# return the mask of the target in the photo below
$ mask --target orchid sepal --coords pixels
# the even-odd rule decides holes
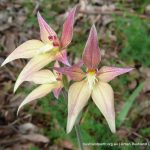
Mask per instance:
[[[58,38],[57,35],[53,29],[51,28],[43,18],[40,13],[39,11],[37,14],[38,24],[39,22],[40,32],[41,40],[45,43],[52,43],[52,40],[51,42],[50,37],[55,37],[55,41],[56,39],[58,42]]]
[[[75,123],[77,118],[78,118],[78,116],[87,103],[91,93],[91,91],[88,87],[87,84],[88,83],[83,80],[84,81],[77,82],[71,85],[70,89],[69,87],[68,96],[68,111],[67,128],[67,133],[71,132],[72,129]]]
[[[61,51],[56,54],[55,59],[60,62],[68,66],[70,66],[70,64],[68,60],[67,53],[66,49],[65,49]]]
[[[26,81],[27,78],[35,72],[38,71],[48,64],[52,61],[54,60],[54,56],[53,56],[49,54],[42,54],[44,55],[40,55],[35,57],[30,60],[21,72],[18,77],[15,84],[14,88],[14,92],[16,91],[21,84],[25,81]]]
[[[63,84],[61,80],[61,78],[59,78],[59,80],[58,81],[58,75],[53,73],[49,70],[41,70],[36,72],[35,72],[30,75],[26,80],[27,81],[31,81],[37,84],[41,84],[41,85],[32,91],[23,101],[20,105],[17,112],[18,115],[19,110],[26,104],[34,100],[41,98],[45,96],[52,91],[53,91],[55,97],[56,95],[57,97],[57,99],[60,93],[62,88],[63,88]],[[57,91],[57,93],[54,93],[54,91]],[[58,91],[56,90],[61,89]],[[60,77],[60,74],[59,76]]]
[[[92,93],[92,98],[94,102],[99,109],[102,113],[107,121],[110,128],[113,134],[114,133],[116,132],[115,123],[115,119],[114,102],[114,97],[113,90],[110,85],[104,82],[98,81],[100,82],[97,82],[93,88]]]
[[[62,87],[60,87],[53,90],[53,95],[54,95],[56,99],[58,99],[60,94],[62,90]]]
[[[127,67],[129,68],[125,67],[127,68],[112,67],[104,66],[98,71],[97,75],[100,80],[104,82],[108,82],[112,80],[116,77],[123,74],[127,73],[133,70],[135,68]]]
[[[62,36],[61,34],[61,39],[60,42],[61,40],[61,45],[62,49],[64,49],[69,45],[72,40],[73,35],[73,31],[74,19],[76,11],[76,6],[70,10],[68,14],[67,18],[63,25]]]
[[[51,92],[54,88],[57,88],[57,81],[55,85],[55,83],[51,84],[45,84],[41,85],[32,91],[22,102],[19,106],[19,107],[17,111],[17,115],[18,115],[21,108],[28,103],[32,102],[31,101],[39,99],[45,96]]]
[[[101,58],[100,50],[98,44],[97,32],[94,24],[91,28],[89,36],[85,46],[82,58],[83,58],[84,65],[90,70],[95,70],[97,66],[100,62]]]
[[[60,68],[54,67],[54,69],[63,74],[67,75],[71,80],[80,81],[85,77],[85,73],[80,69],[81,68],[76,65],[74,65],[70,67],[62,67]]]
[[[16,48],[5,60],[1,65],[2,66],[3,66],[8,63],[14,60],[21,58],[28,59],[33,57],[38,51],[38,49],[42,48],[45,44],[43,43],[39,40],[29,40],[25,42]]]

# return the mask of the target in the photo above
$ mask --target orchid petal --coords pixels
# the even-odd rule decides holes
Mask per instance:
[[[80,81],[81,80],[85,77],[85,73],[76,65],[69,67],[64,67],[58,68],[54,67],[54,69],[61,73],[66,75],[71,79],[76,81]]]
[[[110,67],[105,66],[101,68],[98,73],[98,77],[101,81],[105,82],[109,82],[110,81],[116,77],[125,73],[132,71],[134,68],[124,68]]]
[[[95,26],[96,25],[93,25],[90,31],[90,33],[88,39],[86,43],[86,45],[84,49],[83,56],[83,60],[84,64],[89,68],[87,69],[96,69],[97,65],[99,64],[101,59],[100,50],[98,44],[97,32]]]
[[[39,12],[37,14],[38,21],[40,28],[40,30],[41,40],[46,43],[52,42],[49,40],[50,35],[51,36],[55,36],[57,39],[57,35],[53,29],[48,25]]]
[[[72,39],[73,35],[73,30],[74,20],[76,9],[76,7],[75,7],[71,9],[65,22],[63,26],[63,29],[61,39],[61,44],[62,48],[66,48],[70,43]]]
[[[60,62],[61,62],[66,65],[69,66],[70,66],[69,62],[68,61],[67,54],[66,50],[63,50],[61,51],[57,54],[55,59]]]
[[[44,46],[45,44],[42,42],[38,40],[30,40],[28,41],[27,41],[22,44],[13,51],[5,60],[2,64],[1,66],[2,66],[8,63],[9,62],[19,58],[30,58],[34,56],[35,56],[37,50]]]
[[[22,83],[32,74],[37,71],[38,71],[42,68],[48,64],[52,61],[54,60],[54,56],[48,53],[40,55],[39,55],[35,57],[34,57],[29,61],[20,74],[15,84],[14,89],[14,93],[20,85]]]
[[[58,99],[61,91],[62,91],[62,87],[58,88],[57,88],[53,90],[53,93],[56,99]]]
[[[69,133],[72,129],[79,114],[84,107],[86,105],[91,93],[91,91],[88,87],[88,83],[84,80],[83,81],[77,82],[71,85],[70,89],[69,87],[68,96],[68,112],[67,129],[67,133]]]
[[[18,114],[20,110],[25,104],[29,103],[34,100],[39,99],[45,96],[51,92],[56,86],[56,84],[45,84],[41,85],[32,91],[23,101],[19,106],[17,113]]]
[[[92,98],[95,103],[99,109],[106,119],[110,128],[113,133],[115,133],[116,129],[115,128],[115,119],[114,102],[114,95],[113,90],[109,84],[107,83],[101,82],[99,81],[94,87],[92,93]]]
[[[31,81],[37,84],[45,84],[48,83],[46,84],[58,81],[56,79],[56,78],[53,73],[49,70],[44,69],[46,70],[41,70],[34,73],[27,77],[26,81]]]

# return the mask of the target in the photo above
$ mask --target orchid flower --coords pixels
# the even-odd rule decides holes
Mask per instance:
[[[67,65],[69,65],[68,59],[67,58],[66,49],[67,47],[70,43],[72,39],[73,35],[73,29],[74,19],[76,8],[75,6],[73,9],[71,9],[66,20],[63,25],[63,27],[62,34],[60,39],[58,38],[56,33],[55,32],[46,22],[42,17],[39,12],[38,12],[37,16],[40,29],[40,34],[41,40],[30,40],[25,42],[15,49],[6,59],[2,64],[2,66],[13,60],[21,58],[32,58],[24,68],[20,74],[15,84],[14,89],[14,93],[23,81],[24,82],[29,76],[30,76],[41,69],[52,61],[57,60]]]
[[[99,71],[97,67],[101,60],[101,55],[100,50],[98,45],[97,32],[95,26],[93,25],[90,31],[90,33],[85,47],[84,50],[82,58],[83,62],[87,69],[84,73],[81,68],[77,65],[74,65],[70,67],[56,68],[54,69],[62,73],[67,75],[73,80],[77,81],[70,86],[68,93],[68,114],[67,129],[67,133],[69,133],[72,129],[80,113],[87,103],[89,98],[91,96],[94,102],[101,112],[105,118],[112,132],[115,133],[116,130],[115,125],[115,121],[114,100],[114,95],[112,87],[107,83],[119,75],[132,71],[131,70],[134,68],[121,68],[104,66]]]
[[[18,114],[21,108],[26,104],[32,101],[43,97],[50,93],[52,90],[53,92],[55,97],[58,98],[59,95],[61,90],[63,87],[62,79],[62,75],[56,71],[53,71],[53,74],[50,70],[44,69],[45,70],[41,70],[34,73],[27,78],[26,77],[26,81],[34,82],[35,84],[39,84],[40,86],[35,89],[23,100],[18,109],[17,114]],[[54,66],[57,67],[59,67],[59,64],[56,62]]]

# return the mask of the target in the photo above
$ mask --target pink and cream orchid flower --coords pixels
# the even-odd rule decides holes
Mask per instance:
[[[61,37],[60,40],[54,30],[50,27],[42,17],[39,12],[38,12],[37,16],[40,29],[40,34],[41,40],[30,40],[25,42],[15,49],[5,60],[2,64],[2,66],[13,60],[21,58],[32,58],[24,68],[20,74],[15,84],[14,91],[15,92],[20,85],[22,83],[30,76],[41,69],[52,61],[57,60],[67,65],[69,65],[68,59],[67,58],[66,49],[67,47],[70,43],[72,39],[73,35],[73,31],[74,19],[76,10],[76,6],[72,9],[71,9],[65,22],[64,23]]]
[[[62,75],[56,71],[55,70],[53,74],[50,70],[44,69],[46,70],[41,70],[34,73],[27,78],[26,77],[26,81],[35,82],[33,83],[41,85],[39,86],[35,89],[23,100],[18,109],[17,114],[18,114],[20,110],[25,104],[29,103],[34,100],[39,99],[47,95],[51,92],[53,91],[54,96],[57,98],[59,97],[60,92],[63,87],[62,79]],[[55,65],[57,63],[56,61]],[[58,65],[57,66],[58,68]]]
[[[82,60],[83,58],[83,64],[87,67],[87,71],[83,72],[81,68],[77,65],[74,65],[70,67],[56,68],[55,69],[60,72],[67,75],[72,79],[79,82],[77,82],[73,83],[70,87],[68,93],[68,114],[67,129],[67,133],[69,133],[72,129],[80,113],[87,103],[89,98],[91,96],[94,102],[104,116],[112,132],[115,133],[116,131],[115,124],[115,120],[114,99],[114,95],[112,87],[107,83],[119,75],[132,71],[131,70],[134,68],[124,68],[110,67],[104,66],[99,71],[97,67],[100,62],[101,58],[100,50],[98,45],[97,32],[95,26],[93,25],[90,31],[90,33],[84,50]]]

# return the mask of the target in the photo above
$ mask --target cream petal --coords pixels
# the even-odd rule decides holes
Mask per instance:
[[[38,49],[36,53],[39,54],[44,54],[44,53],[52,51],[54,47],[53,44],[45,44],[44,46]]]
[[[18,78],[17,79],[17,80],[14,87],[14,93],[20,85],[22,83],[32,74],[37,71],[38,71],[48,64],[52,61],[54,60],[54,56],[48,53],[40,55],[39,55],[31,59],[21,72]]]
[[[98,77],[101,81],[105,82],[109,82],[110,81],[116,77],[125,73],[132,71],[134,68],[129,68],[131,67],[126,68],[122,68],[114,67],[103,66],[99,71],[98,73]]]
[[[39,99],[45,96],[51,92],[55,87],[58,87],[56,85],[58,84],[44,84],[42,85],[41,85],[32,91],[23,101],[19,106],[17,113],[18,114],[20,110],[25,104],[29,103],[34,100]]]
[[[5,65],[6,64],[11,61],[16,60],[14,59],[25,58],[31,58],[36,55],[37,50],[44,46],[45,44],[42,42],[38,40],[31,40],[27,41],[22,44],[13,51],[5,60],[2,64],[1,66]]]
[[[68,112],[67,129],[67,133],[69,133],[72,129],[79,114],[84,107],[87,103],[91,93],[91,90],[89,89],[87,81],[83,80],[84,81],[77,82],[71,85],[70,89],[69,87],[68,96]]]
[[[27,77],[26,81],[31,81],[37,84],[46,84],[58,81],[56,79],[56,78],[53,73],[49,70],[44,69],[46,70],[41,70],[34,73]]]
[[[92,98],[94,102],[102,113],[107,121],[110,128],[113,133],[117,132],[116,131],[115,126],[115,118],[114,101],[114,95],[113,90],[109,84],[107,83],[106,83],[99,81],[93,88],[92,94]]]

